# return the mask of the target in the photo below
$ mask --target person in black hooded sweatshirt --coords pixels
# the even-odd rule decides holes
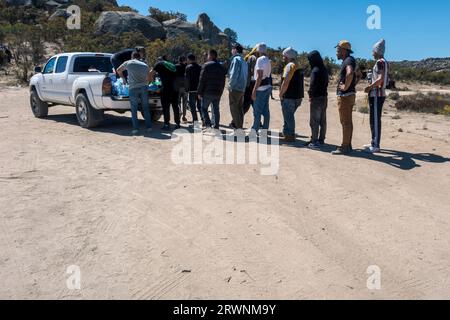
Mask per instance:
[[[324,64],[322,57],[318,51],[313,51],[307,56],[311,67],[311,73],[309,94],[310,106],[310,124],[312,133],[311,140],[308,144],[309,148],[317,149],[318,148],[325,143],[327,124],[326,116],[328,101],[328,89],[329,77],[327,69]]]

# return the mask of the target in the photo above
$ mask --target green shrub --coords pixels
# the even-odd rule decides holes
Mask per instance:
[[[399,93],[398,92],[394,92],[388,95],[388,99],[396,101],[400,99],[401,98]]]
[[[424,113],[441,114],[446,115],[450,115],[450,95],[445,95],[437,93],[430,93],[426,94],[418,93],[418,94],[407,96],[402,97],[396,102],[395,106],[397,110],[404,111],[412,111]]]
[[[358,112],[365,114],[368,114],[369,112],[369,107],[367,106],[361,106],[358,108]]]

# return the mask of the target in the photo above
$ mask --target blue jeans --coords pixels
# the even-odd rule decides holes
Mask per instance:
[[[260,128],[261,120],[261,116],[265,117],[264,118],[263,127],[262,129],[269,130],[270,120],[269,100],[272,92],[272,87],[267,89],[263,91],[256,91],[256,99],[253,106],[254,112],[254,123],[252,129],[258,132]]]
[[[206,95],[203,97],[202,106],[202,111],[203,117],[206,127],[212,127],[216,129],[219,129],[220,123],[220,101],[221,97],[219,96],[210,96]],[[213,113],[212,122],[209,116],[208,109],[211,104],[212,104],[212,109]]]
[[[150,113],[148,97],[148,86],[142,87],[129,89],[129,93],[131,106],[132,120],[133,128],[138,131],[140,127],[138,117],[138,112],[139,102],[141,102],[144,115],[145,119],[145,123],[147,128],[152,128],[151,116]]]
[[[281,102],[282,107],[282,111],[284,120],[284,124],[283,133],[286,136],[291,136],[289,137],[295,136],[296,123],[295,118],[295,113],[300,105],[301,105],[302,99],[283,99]]]

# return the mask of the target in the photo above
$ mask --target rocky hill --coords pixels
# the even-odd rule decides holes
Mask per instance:
[[[185,35],[192,40],[201,40],[212,45],[218,45],[225,41],[229,40],[228,36],[221,31],[211,20],[208,15],[204,13],[200,14],[196,23],[190,23],[185,21],[174,19],[161,23],[148,16],[144,16],[135,12],[103,11],[95,24],[95,35],[101,35],[106,33],[110,33],[116,35],[120,35],[127,32],[140,31],[148,40],[165,39],[172,39],[180,36]]]
[[[441,72],[445,71],[450,72],[450,58],[430,58],[425,60],[417,61],[406,61],[394,62],[393,64],[398,67],[405,68],[409,68],[420,69],[425,70],[431,72]]]

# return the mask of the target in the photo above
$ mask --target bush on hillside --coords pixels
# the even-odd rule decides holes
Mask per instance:
[[[396,103],[395,106],[397,110],[404,111],[412,111],[424,113],[441,114],[446,115],[450,115],[450,95],[445,95],[437,93],[430,93],[426,94],[418,93],[418,94],[406,96],[401,97]]]

